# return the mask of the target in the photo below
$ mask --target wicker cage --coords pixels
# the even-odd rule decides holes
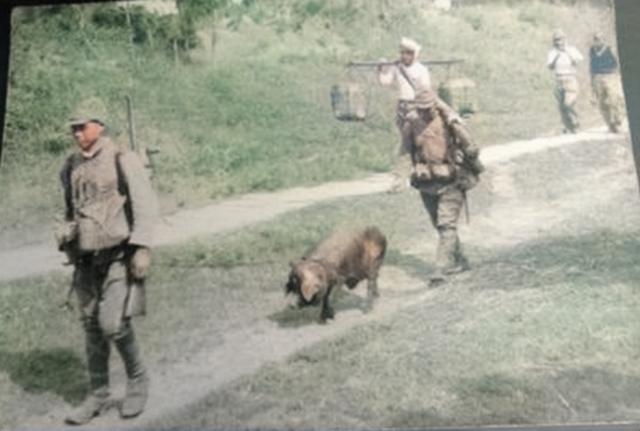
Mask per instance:
[[[440,97],[453,108],[461,114],[472,114],[478,112],[478,102],[475,82],[467,78],[456,78],[454,79],[449,79],[441,83],[438,88],[438,92]]]
[[[338,84],[331,87],[331,103],[334,115],[336,119],[344,121],[364,121],[367,113],[367,99],[366,94],[362,85],[355,83],[349,83],[345,84]]]

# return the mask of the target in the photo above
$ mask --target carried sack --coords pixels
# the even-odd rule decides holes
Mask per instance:
[[[480,179],[478,174],[472,172],[464,166],[460,166],[458,170],[457,184],[461,190],[466,191],[471,189],[479,183]]]

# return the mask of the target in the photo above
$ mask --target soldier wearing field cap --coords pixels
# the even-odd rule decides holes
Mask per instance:
[[[558,105],[564,127],[564,133],[575,133],[579,127],[579,119],[576,109],[576,105],[579,94],[579,85],[577,77],[577,65],[583,60],[583,56],[575,47],[568,44],[566,40],[566,36],[562,30],[555,30],[553,34],[553,48],[548,52],[547,63],[547,67],[553,72],[555,80],[555,88],[554,92]]]
[[[147,174],[139,158],[135,153],[121,150],[104,134],[106,111],[98,99],[89,99],[72,118],[68,125],[78,148],[64,163],[61,174],[65,203],[64,221],[56,233],[59,249],[65,251],[74,265],[72,286],[76,293],[85,334],[90,393],[86,400],[66,417],[66,423],[79,425],[85,424],[111,406],[109,384],[109,359],[112,344],[121,356],[127,376],[126,394],[120,406],[120,413],[123,418],[135,417],[143,411],[148,395],[149,378],[141,357],[131,320],[134,315],[144,314],[144,286],[151,260],[150,250],[157,209],[156,198]]]

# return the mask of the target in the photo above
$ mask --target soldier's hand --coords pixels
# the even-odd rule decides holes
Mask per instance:
[[[56,226],[54,234],[58,247],[60,251],[64,250],[67,245],[76,239],[77,235],[77,223],[72,221],[60,221]]]
[[[379,65],[378,66],[378,72],[385,74],[389,72],[390,68],[390,66],[389,65],[381,64]],[[377,61],[380,63],[386,63],[389,61],[385,58],[381,58]]]
[[[151,262],[151,252],[149,248],[145,247],[138,247],[134,253],[131,259],[130,267],[131,275],[134,279],[139,280],[145,279],[147,277]]]

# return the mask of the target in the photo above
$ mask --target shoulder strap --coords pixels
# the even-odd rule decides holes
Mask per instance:
[[[415,92],[416,90],[416,85],[414,81],[410,78],[403,64],[398,64],[398,68],[400,73],[412,88]]]
[[[115,155],[115,161],[117,177],[118,189],[119,193],[126,198],[124,206],[125,213],[130,229],[133,225],[133,215],[131,202],[128,185],[122,169],[121,158],[123,154],[121,151],[117,151]]]

